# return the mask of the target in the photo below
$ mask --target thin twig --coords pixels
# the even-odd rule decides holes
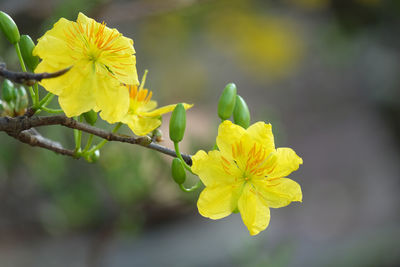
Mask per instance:
[[[112,133],[77,121],[71,118],[69,118],[63,115],[52,116],[28,117],[27,115],[13,118],[9,117],[0,117],[0,131],[6,132],[11,136],[25,143],[35,146],[40,146],[54,151],[58,153],[55,148],[50,146],[46,147],[38,138],[32,138],[26,135],[23,131],[36,127],[55,125],[61,125],[69,128],[83,131],[97,136],[110,141],[114,141],[128,143],[142,146],[171,156],[176,157],[175,151],[166,147],[165,147],[153,142],[149,136],[136,137]],[[182,154],[183,158],[188,165],[192,164],[191,156],[189,155]],[[60,154],[68,155],[69,151],[64,153],[60,152]]]
[[[17,83],[29,86],[31,86],[34,84],[38,81],[40,81],[44,79],[54,78],[62,75],[69,71],[71,67],[66,68],[56,72],[50,73],[45,72],[43,73],[38,73],[20,72],[16,72],[7,70],[5,65],[4,63],[0,63],[0,76],[1,76],[14,82]]]
[[[70,156],[74,157],[75,153],[74,150],[65,149],[60,143],[53,141],[36,134],[32,134],[29,130],[27,130],[17,133],[8,133],[9,135],[22,142],[30,145],[33,146],[41,147],[55,152],[59,154]]]

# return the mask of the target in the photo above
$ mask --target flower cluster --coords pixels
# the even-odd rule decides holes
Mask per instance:
[[[59,73],[57,78],[40,80],[43,87],[50,93],[40,101],[38,87],[34,80],[35,91],[29,86],[34,111],[44,110],[50,112],[58,111],[45,107],[55,94],[64,113],[69,117],[81,115],[91,126],[96,123],[99,111],[101,118],[110,123],[119,122],[112,133],[116,132],[123,122],[138,136],[143,136],[153,132],[156,137],[157,129],[161,124],[161,115],[172,111],[169,127],[170,137],[174,144],[176,157],[172,162],[172,177],[183,191],[192,192],[204,184],[205,188],[200,194],[197,204],[199,212],[202,216],[214,219],[220,219],[239,211],[243,221],[251,235],[256,235],[267,228],[270,220],[270,208],[278,208],[286,206],[295,201],[302,202],[302,192],[299,184],[286,177],[304,162],[291,148],[276,148],[271,125],[260,121],[250,125],[250,112],[244,99],[238,95],[236,85],[231,82],[226,86],[219,100],[218,107],[218,115],[222,122],[219,127],[214,149],[208,152],[200,150],[193,157],[181,155],[178,144],[183,140],[186,126],[186,112],[192,105],[181,103],[157,108],[157,102],[152,99],[153,92],[145,88],[146,71],[140,84],[137,77],[135,52],[132,40],[123,36],[115,29],[108,28],[104,22],[100,24],[79,12],[76,23],[62,18],[40,38],[36,47],[29,36],[20,35],[17,27],[8,15],[0,11],[0,29],[15,47],[24,73],[26,70],[24,61],[29,69],[37,73],[48,72]],[[2,99],[0,99],[0,115],[15,116],[25,114],[28,104],[27,94],[23,87],[16,87],[11,81],[5,80],[2,85]],[[71,154],[75,157],[82,157],[93,163],[99,158],[101,148],[108,140],[104,140],[95,146],[91,147],[93,135],[88,136],[86,148],[81,149],[82,132],[74,128],[75,150]],[[200,180],[193,186],[186,189],[186,170],[198,176]],[[146,145],[150,144],[154,138],[145,137]],[[233,123],[228,120],[233,117]]]

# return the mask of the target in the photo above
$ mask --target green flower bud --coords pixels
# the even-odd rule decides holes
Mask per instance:
[[[84,153],[83,156],[86,161],[90,163],[94,163],[97,162],[100,156],[100,151],[98,150],[93,151],[95,152],[88,154],[90,153]],[[78,153],[80,153],[79,151]]]
[[[9,80],[5,79],[3,82],[2,87],[2,93],[3,99],[7,102],[8,102],[12,101],[15,97],[16,95],[14,91],[14,87],[13,83]]]
[[[86,122],[93,126],[96,123],[98,116],[96,112],[92,110],[91,110],[87,112],[86,112],[83,114]]]
[[[98,161],[100,156],[100,150],[96,150],[91,154],[90,158],[92,163],[94,163]]]
[[[17,96],[15,102],[15,111],[17,114],[18,115],[23,115],[26,111],[26,109],[29,103],[28,98],[27,92],[23,86],[20,86],[15,89],[15,91]]]
[[[246,129],[247,129],[250,124],[250,113],[247,105],[243,98],[241,96],[237,95],[236,97],[236,101],[234,111],[233,113],[234,123],[241,126]]]
[[[20,36],[19,31],[17,26],[11,17],[7,14],[2,11],[0,11],[0,28],[10,43],[15,44],[19,42],[20,38]]]
[[[223,120],[229,119],[228,118],[232,115],[235,105],[237,89],[235,84],[234,83],[231,83],[227,84],[223,91],[219,100],[218,107],[218,116]]]
[[[0,99],[0,116],[8,116],[12,117],[14,116],[13,109],[11,109],[8,103]]]
[[[173,142],[177,143],[181,141],[183,138],[185,132],[186,124],[186,113],[183,103],[178,103],[172,113],[169,126],[169,132],[170,138]]]
[[[4,107],[3,100],[0,99],[0,116],[2,116],[2,114],[4,111]]]
[[[162,142],[163,140],[163,134],[161,130],[159,129],[155,129],[152,133],[152,139],[156,141],[157,142]]]
[[[31,38],[27,35],[21,35],[20,42],[21,53],[24,61],[26,65],[31,72],[33,72],[39,63],[39,57],[35,56],[32,55],[32,52],[35,46],[35,45]]]
[[[182,184],[185,182],[186,178],[186,173],[184,169],[184,167],[180,159],[178,158],[174,158],[172,162],[172,168],[171,166],[172,176],[174,180],[177,184]]]

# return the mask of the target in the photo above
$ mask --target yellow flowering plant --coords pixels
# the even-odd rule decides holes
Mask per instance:
[[[250,126],[250,112],[244,99],[238,95],[236,85],[230,82],[224,89],[219,100],[217,114],[221,120],[214,148],[207,153],[202,149],[193,156],[181,154],[179,144],[183,139],[186,127],[186,110],[194,105],[182,103],[157,108],[157,102],[152,99],[153,92],[145,88],[146,70],[140,85],[137,77],[135,53],[132,40],[123,36],[117,30],[106,27],[105,23],[100,24],[79,12],[76,23],[62,18],[38,40],[37,46],[27,35],[20,36],[18,28],[10,16],[0,11],[0,29],[15,48],[23,72],[8,71],[4,64],[0,63],[0,75],[9,80],[3,81],[0,103],[0,130],[22,142],[76,158],[83,158],[92,163],[99,160],[101,148],[109,141],[116,141],[143,146],[174,157],[171,168],[171,174],[174,180],[184,192],[191,192],[205,186],[199,197],[197,204],[198,210],[202,216],[216,220],[226,217],[232,213],[239,212],[251,235],[256,235],[267,228],[270,220],[270,208],[280,208],[296,201],[302,202],[302,193],[300,185],[286,176],[298,169],[303,160],[290,148],[276,148],[271,125],[260,121]],[[75,149],[67,149],[60,144],[28,130],[32,128],[57,124],[74,129]],[[162,115],[172,111],[169,127],[169,136],[174,145],[174,151],[160,144],[160,132],[155,131],[161,124]],[[59,103],[65,115],[43,116],[32,116],[42,111],[54,113],[61,111],[46,107],[54,95],[58,96]],[[98,113],[106,122],[117,124],[111,132],[96,128]],[[198,176],[198,182],[190,188],[186,187],[186,171]],[[123,124],[127,125],[136,136],[131,136],[116,134],[118,130]],[[38,82],[49,92],[43,99],[39,97]],[[25,88],[15,85],[18,83],[28,86],[32,101],[30,107]],[[82,131],[88,134],[85,147],[81,149]],[[96,145],[92,146],[94,135],[103,139]],[[36,69],[34,74],[26,72],[26,63],[30,70]],[[38,65],[38,56],[43,60]],[[232,116],[234,123],[228,121]]]
[[[243,221],[251,235],[256,235],[268,226],[270,218],[269,208],[278,208],[286,206],[293,201],[302,201],[302,193],[299,184],[285,177],[297,169],[303,161],[291,148],[281,148],[275,149],[274,140],[270,125],[263,122],[258,122],[250,126],[247,130],[229,121],[223,121],[219,127],[217,139],[218,150],[213,150],[207,153],[202,150],[198,151],[192,158],[192,171],[197,174],[206,187],[201,193],[197,204],[199,212],[202,216],[214,219],[222,219],[238,209]]]
[[[101,111],[100,115],[105,120],[111,123],[118,122],[125,116],[129,107],[129,92],[123,84],[135,86],[139,83],[137,78],[135,52],[132,39],[125,37],[115,29],[108,28],[105,23],[98,23],[80,12],[76,22],[71,21],[61,18],[54,26],[41,37],[33,51],[33,55],[39,56],[42,60],[35,70],[36,73],[45,72],[52,72],[69,67],[72,67],[65,75],[52,79],[45,79],[40,83],[45,89],[59,97],[59,104],[68,117],[77,116],[92,109],[96,111]]]

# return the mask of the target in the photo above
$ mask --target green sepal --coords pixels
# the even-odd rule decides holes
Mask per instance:
[[[95,111],[91,110],[90,111],[83,113],[85,121],[91,125],[93,126],[96,122],[98,118],[98,114]]]
[[[0,11],[0,28],[10,43],[15,45],[16,44],[20,41],[20,34],[17,26],[13,20],[9,15],[2,11]]]
[[[6,79],[3,81],[2,88],[2,96],[5,101],[9,103],[16,97],[16,93],[14,91],[14,85],[10,80]]]
[[[225,120],[231,117],[232,114],[235,106],[237,90],[236,86],[234,83],[230,83],[228,84],[227,84],[222,93],[219,100],[218,105],[218,116],[222,119],[220,120]]]
[[[186,124],[186,113],[183,103],[178,103],[180,104],[177,104],[172,113],[169,126],[169,132],[170,138],[173,142],[177,143],[181,141],[183,138],[185,132]]]
[[[236,97],[236,101],[234,110],[233,115],[234,123],[241,126],[246,129],[249,127],[250,123],[250,113],[247,105],[243,98],[241,96],[237,95]]]
[[[32,53],[35,46],[35,45],[30,36],[26,35],[21,35],[20,42],[20,47],[22,56],[25,63],[28,68],[29,71],[33,72],[39,63],[39,57],[33,55]]]
[[[185,182],[186,178],[186,173],[183,165],[180,159],[179,158],[175,158],[172,160],[171,173],[174,180],[177,184],[182,184]]]

